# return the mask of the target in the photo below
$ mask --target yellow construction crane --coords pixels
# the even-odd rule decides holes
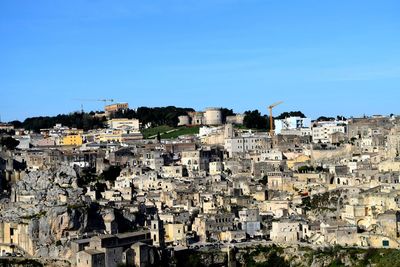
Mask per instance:
[[[270,127],[270,136],[272,137],[274,135],[273,120],[273,116],[272,109],[279,105],[283,103],[283,101],[278,101],[280,102],[277,102],[268,106],[269,111]]]
[[[114,102],[114,99],[73,99],[76,101],[93,102],[104,102],[104,105],[107,106],[107,102],[111,102],[110,103]],[[82,103],[81,106],[83,106]]]
[[[107,102],[114,102],[114,99],[75,99],[73,100],[80,101],[95,101],[93,102],[97,101],[100,102],[104,102],[106,106]]]
[[[110,103],[114,102],[114,99],[99,99],[96,101],[100,101],[104,102],[105,105],[107,105],[107,102],[111,102]]]

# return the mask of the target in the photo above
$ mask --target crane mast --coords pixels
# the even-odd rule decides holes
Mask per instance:
[[[273,108],[274,108],[279,105],[283,103],[283,101],[278,101],[280,102],[277,102],[268,106],[269,111],[270,127],[270,136],[272,137],[274,135],[273,118],[273,111],[272,113]]]
[[[110,103],[114,102],[114,99],[72,99],[76,101],[87,102],[104,102],[104,106],[107,106],[107,102],[111,102]],[[83,113],[83,104],[81,104],[81,109]]]

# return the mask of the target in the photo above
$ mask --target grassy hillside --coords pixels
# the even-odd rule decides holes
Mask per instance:
[[[164,139],[173,139],[183,135],[194,135],[199,133],[199,127],[197,126],[190,127],[184,126],[174,128],[169,126],[163,125],[164,126],[160,126],[146,129],[142,130],[142,133],[145,139],[151,139],[156,138],[158,133],[160,133],[161,138]]]
[[[175,128],[165,125],[162,126],[160,126],[151,128],[143,129],[142,132],[144,138],[146,139],[150,138],[154,138],[156,137],[158,132],[162,135],[164,133],[173,129]]]

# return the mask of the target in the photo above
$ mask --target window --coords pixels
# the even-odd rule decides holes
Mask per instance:
[[[388,247],[389,245],[389,240],[383,240],[382,243],[383,247]]]

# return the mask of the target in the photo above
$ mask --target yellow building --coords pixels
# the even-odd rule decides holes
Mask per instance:
[[[303,163],[308,163],[310,161],[310,157],[306,155],[300,155],[300,156],[287,160],[287,165],[289,169],[292,169],[296,164]]]
[[[264,190],[260,190],[262,191],[257,191],[252,194],[252,197],[257,201],[266,201],[268,199],[268,195],[266,191]]]
[[[34,255],[35,251],[35,246],[30,235],[29,225],[29,221],[23,221],[19,223],[15,222],[0,222],[0,238],[1,250],[8,252],[13,252],[13,245],[20,247],[26,252],[31,255]]]
[[[400,171],[400,161],[393,161],[387,160],[389,161],[382,161],[379,165],[378,167],[380,172],[396,172]]]
[[[115,103],[117,104],[113,104],[105,106],[105,112],[108,113],[112,113],[120,111],[127,110],[129,106],[128,103]]]
[[[361,240],[361,246],[367,247],[380,248],[387,248],[398,249],[400,248],[400,244],[398,240],[393,238],[381,235],[377,235],[368,233],[363,233],[358,236]]]
[[[94,141],[99,142],[118,142],[120,143],[133,140],[138,140],[143,138],[143,136],[140,132],[132,131],[134,132],[129,131],[125,131],[120,129],[107,129],[104,131],[99,133],[94,137]]]
[[[83,140],[82,135],[78,134],[76,135],[68,135],[61,138],[61,140],[60,145],[69,146],[81,146],[83,144]]]
[[[226,241],[230,242],[233,240],[237,241],[241,241],[246,239],[246,232],[242,230],[236,230],[234,231],[224,231],[219,233],[219,239],[222,241]]]
[[[186,242],[185,225],[182,223],[172,223],[170,224],[166,224],[164,225],[165,237],[165,242],[169,243],[170,242],[174,243],[175,244],[183,244]]]
[[[82,135],[84,133],[83,129],[79,129],[73,128],[72,129],[68,129],[64,131],[64,134],[71,135]]]
[[[122,142],[122,130],[106,130],[105,132],[101,132],[98,136],[97,135],[95,141],[100,142]]]

